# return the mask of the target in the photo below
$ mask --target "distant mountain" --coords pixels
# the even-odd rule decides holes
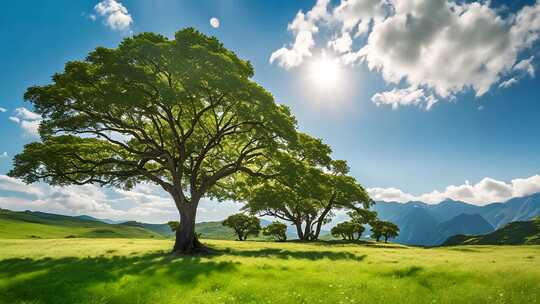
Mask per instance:
[[[499,229],[490,233],[483,235],[455,235],[447,239],[442,246],[467,245],[540,245],[540,217],[538,217],[531,221],[518,221],[510,223]]]
[[[500,228],[508,223],[518,221],[524,221],[532,219],[539,215],[540,215],[540,193],[527,196],[511,199],[504,203],[493,204],[485,206],[484,211],[482,215],[496,228]]]
[[[456,216],[448,221],[439,224],[432,240],[432,245],[438,245],[443,243],[447,239],[451,236],[460,234],[475,235],[480,234],[484,234],[494,231],[493,226],[486,221],[483,217],[477,214],[471,215],[463,213],[457,216]]]
[[[477,214],[481,214],[482,207],[474,205],[468,204],[464,202],[447,199],[438,204],[434,205],[428,205],[428,208],[433,216],[439,221],[442,222],[448,221],[453,218],[459,215],[466,214],[471,214],[469,215]]]
[[[433,232],[437,229],[438,222],[425,208],[412,206],[394,219],[392,222],[396,223],[400,228],[400,233],[398,238],[391,240],[395,242],[413,245],[429,245],[431,240],[433,237]]]
[[[428,246],[437,245],[444,241],[443,237],[436,235],[451,236],[446,234],[458,231],[462,234],[473,234],[490,232],[481,229],[487,229],[486,222],[494,229],[500,228],[510,222],[528,220],[540,215],[540,192],[528,196],[511,199],[503,203],[494,203],[483,206],[478,206],[459,201],[446,200],[438,204],[429,204],[415,201],[406,203],[390,202],[377,202],[372,209],[377,211],[381,219],[392,221],[400,227],[400,236],[393,241],[411,245],[423,245]],[[477,215],[473,218],[462,218],[454,219],[462,214],[467,215]],[[456,224],[456,227],[449,227]],[[447,221],[451,222],[443,225]]]

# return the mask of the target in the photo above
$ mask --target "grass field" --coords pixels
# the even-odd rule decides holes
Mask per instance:
[[[112,239],[5,240],[0,240],[0,303],[214,303],[540,303],[540,246],[500,247],[480,246],[428,249],[412,248],[395,245],[322,243],[312,244],[259,242],[205,241],[217,250],[213,256],[171,258],[167,253],[172,243],[168,240]]]

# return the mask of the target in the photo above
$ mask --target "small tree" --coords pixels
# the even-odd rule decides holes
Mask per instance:
[[[347,221],[338,224],[334,227],[331,230],[331,234],[335,237],[340,237],[344,240],[349,240],[351,241],[355,239],[355,234],[357,234],[357,239],[359,239],[361,235],[364,231],[365,229],[362,225],[355,223],[351,221]]]
[[[385,237],[385,243],[387,242],[389,238],[394,238],[398,236],[399,234],[399,227],[393,223],[391,222],[385,221],[381,221],[377,220],[372,223],[372,237],[375,238],[377,242],[379,242],[381,237]]]
[[[274,222],[265,227],[262,232],[264,236],[269,236],[278,241],[286,241],[287,237],[287,225],[284,224],[280,222],[274,221]]]
[[[388,240],[388,239],[397,237],[399,234],[399,227],[393,223],[389,222],[384,222],[382,234],[383,234],[385,241],[386,244]]]
[[[372,238],[373,238],[377,241],[375,242],[379,242],[383,234],[383,222],[378,220],[371,222]]]
[[[377,214],[375,211],[371,211],[366,209],[356,209],[348,213],[349,217],[351,218],[351,222],[357,225],[358,230],[356,231],[357,235],[357,239],[360,239],[362,234],[365,230],[364,225],[366,224],[370,224],[376,221],[377,219]]]
[[[242,213],[238,213],[230,216],[225,220],[224,220],[222,224],[233,229],[237,235],[240,241],[246,240],[247,236],[250,235],[258,236],[261,229],[260,222],[258,218],[254,216],[250,216]]]

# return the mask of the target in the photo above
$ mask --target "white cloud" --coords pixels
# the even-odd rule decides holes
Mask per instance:
[[[410,87],[403,89],[395,89],[395,88],[390,91],[388,91],[377,93],[372,97],[372,101],[378,106],[383,105],[390,105],[393,109],[397,109],[400,106],[405,106],[414,105],[422,107],[429,111],[438,100],[432,95],[427,95],[425,91],[419,88]]]
[[[14,116],[9,117],[9,119],[17,124],[24,130],[26,134],[32,137],[39,137],[39,126],[42,119],[40,115],[29,110],[25,108],[21,107],[22,108],[16,108]]]
[[[13,178],[5,175],[0,175],[0,190],[17,192],[30,195],[42,195],[41,190],[37,186],[33,185],[27,185],[18,179]]]
[[[29,110],[23,107],[19,108],[16,108],[15,110],[16,116],[23,120],[27,120],[31,121],[36,120],[40,120],[41,118],[41,116],[40,115]]]
[[[369,25],[372,21],[377,22],[382,21],[385,16],[391,11],[391,7],[389,1],[373,0],[350,0],[346,1],[342,1],[333,11],[333,20],[342,25],[342,31],[347,32],[356,30],[356,36],[367,33],[369,29]]]
[[[295,42],[291,48],[283,47],[273,53],[270,58],[270,63],[277,61],[280,66],[287,69],[300,65],[303,61],[305,57],[311,57],[312,55],[310,50],[315,44],[312,33],[309,31],[302,31],[297,34]]]
[[[351,51],[352,44],[352,40],[349,34],[350,33],[344,32],[341,37],[335,39],[328,42],[328,46],[338,53],[346,53]]]
[[[315,5],[306,15],[301,11],[298,12],[294,20],[288,24],[288,30],[295,34],[294,42],[290,47],[284,46],[272,53],[269,60],[271,64],[276,60],[280,66],[286,69],[289,69],[300,65],[306,57],[311,57],[312,55],[311,49],[315,46],[315,42],[313,38],[313,34],[318,32],[317,22],[328,18],[329,16],[327,9],[330,0],[317,0]]]
[[[517,83],[518,82],[516,78],[513,77],[507,80],[506,80],[499,84],[499,88],[508,88]]]
[[[2,152],[4,153],[0,153],[0,158],[7,158],[8,157],[8,153],[6,152]]]
[[[483,95],[504,78],[520,80],[512,74],[522,70],[534,77],[533,57],[517,63],[521,54],[530,49],[540,36],[540,0],[531,6],[526,6],[514,13],[491,7],[491,1],[459,2],[444,0],[343,0],[328,9],[328,2],[318,1],[315,7],[306,14],[299,12],[287,28],[295,34],[295,43],[290,47],[281,48],[272,54],[270,62],[277,60],[278,64],[287,69],[301,65],[316,49],[315,41],[322,40],[321,48],[327,48],[334,51],[344,64],[366,63],[370,70],[380,72],[387,83],[397,86],[407,85],[411,87],[423,89],[426,96],[435,95],[440,99],[452,100],[456,95],[471,90],[478,97]],[[310,14],[316,7],[319,12],[324,7],[325,17],[310,18]],[[320,37],[315,37],[323,27],[325,33]],[[299,35],[303,35],[304,40],[299,40]],[[325,42],[326,36],[332,38]]]
[[[129,13],[127,9],[121,2],[114,0],[103,0],[97,4],[94,8],[95,12],[100,16],[104,18],[104,22],[107,26],[113,30],[120,31],[128,31],[133,23],[133,18]]]
[[[220,26],[220,22],[218,18],[213,17],[213,18],[210,19],[210,23],[213,28],[219,28]]]
[[[8,110],[2,107],[0,107],[0,112],[2,113],[7,111]]]
[[[502,202],[512,198],[524,196],[540,192],[540,175],[535,175],[528,178],[520,178],[514,179],[509,182],[500,181],[487,177],[472,186],[468,181],[461,185],[449,185],[443,192],[435,190],[431,192],[418,195],[414,195],[395,188],[369,188],[368,191],[372,199],[379,201],[393,201],[397,202],[420,201],[428,203],[438,203],[446,199],[450,199],[462,201],[478,205],[483,205],[495,202]]]

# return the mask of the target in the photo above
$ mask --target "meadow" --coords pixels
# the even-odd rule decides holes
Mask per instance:
[[[167,253],[173,243],[169,240],[141,239],[99,239],[0,239],[0,303],[56,303],[246,303],[540,303],[540,246],[470,246],[424,249],[391,244],[324,242],[306,244],[293,242],[279,243],[256,241],[240,242],[236,241],[204,240],[216,250],[211,256],[173,257]]]

